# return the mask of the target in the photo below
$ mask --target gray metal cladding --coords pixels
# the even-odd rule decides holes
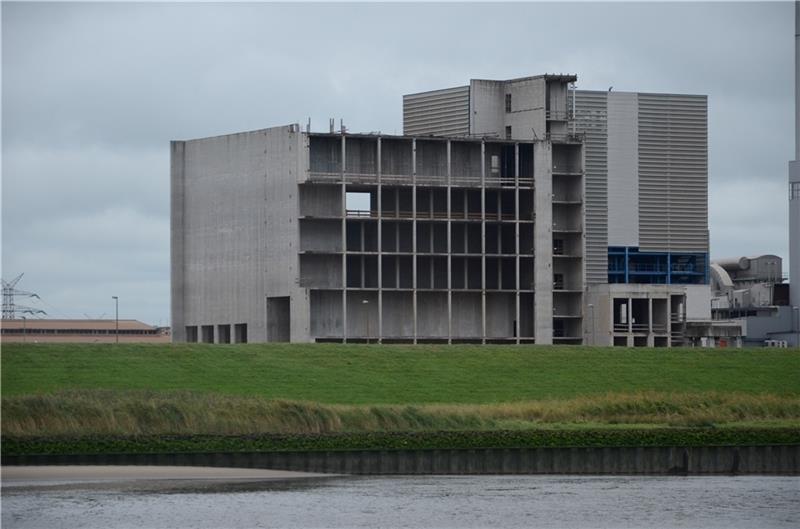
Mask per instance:
[[[607,155],[607,93],[599,91],[580,91],[576,92],[576,120],[577,131],[585,133],[585,211],[586,219],[585,226],[586,248],[585,263],[587,284],[607,283],[608,274],[607,266],[608,236]]]
[[[707,96],[662,94],[639,94],[639,221],[640,249],[645,250],[660,250],[708,252],[708,207]]]
[[[405,135],[440,135],[459,136],[469,134],[469,97],[470,93],[469,86],[452,88],[408,95],[403,95],[403,130]]]

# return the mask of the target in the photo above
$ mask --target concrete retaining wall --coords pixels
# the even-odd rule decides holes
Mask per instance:
[[[51,455],[2,456],[2,465],[160,465],[259,468],[330,473],[387,475],[398,474],[643,474],[651,475],[700,474],[800,474],[800,445],[784,446],[649,447],[571,448],[412,450],[377,450],[294,452],[152,454]]]

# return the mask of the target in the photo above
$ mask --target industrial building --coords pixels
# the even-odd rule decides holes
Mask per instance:
[[[790,285],[784,282],[781,258],[775,255],[763,255],[759,256],[717,260],[711,263],[712,315],[715,320],[735,320],[740,323],[742,330],[742,344],[750,346],[776,345],[774,346],[797,345],[797,333],[793,331],[800,316],[800,309],[790,306]]]
[[[418,135],[395,136],[302,132],[297,125],[172,144],[172,272],[173,334],[175,341],[230,342],[253,341],[314,341],[583,343],[583,252],[583,141],[566,128],[568,86],[575,76],[543,76],[538,79],[540,105],[553,107],[552,117],[541,116],[542,138],[523,141],[467,136],[438,137]]]
[[[155,327],[136,320],[92,319],[56,319],[20,318],[2,320],[0,327],[0,342],[7,343],[23,342],[38,343],[170,343],[169,328]]]
[[[462,134],[529,141],[571,133],[585,141],[584,193],[585,343],[601,345],[652,346],[680,345],[719,334],[737,334],[735,329],[720,331],[718,322],[710,327],[708,208],[707,97],[702,95],[633,93],[612,91],[569,90],[566,105],[539,94],[548,87],[542,81],[546,75],[507,80],[471,80],[469,85],[403,96],[404,134]]]
[[[191,342],[298,341],[597,344],[668,346],[686,343],[690,321],[709,321],[707,194],[707,104],[705,96],[574,91],[575,75],[542,75],[506,81],[472,80],[468,86],[404,96],[404,136],[311,131],[294,125],[172,144],[172,291],[174,340]]]

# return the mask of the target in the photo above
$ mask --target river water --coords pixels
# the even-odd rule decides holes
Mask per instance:
[[[208,528],[378,528],[466,527],[583,529],[588,528],[748,528],[800,528],[800,478],[753,476],[727,477],[652,477],[516,476],[429,476],[421,477],[333,477],[220,484],[197,481],[164,486],[164,482],[70,484],[2,489],[2,528],[136,528],[165,527]]]

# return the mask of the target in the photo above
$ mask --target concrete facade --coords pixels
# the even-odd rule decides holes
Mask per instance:
[[[547,114],[539,112],[541,138],[524,141],[461,137],[395,136],[300,132],[296,125],[172,144],[172,300],[174,340],[214,342],[266,341],[542,343],[583,343],[583,142],[565,134],[550,139]],[[560,78],[525,84],[525,89],[541,94],[566,93],[566,81]],[[564,107],[558,112],[566,113],[566,98],[556,99]],[[493,97],[489,86],[483,96]],[[457,92],[438,96],[459,97]]]
[[[585,286],[584,315],[600,309],[598,296],[631,309],[632,301],[641,297],[674,302],[680,296],[682,306],[681,319],[710,320],[710,291],[708,287],[707,128],[707,97],[699,95],[661,94],[575,90],[576,76],[544,75],[510,80],[471,80],[469,85],[450,90],[469,94],[469,106],[448,107],[448,120],[460,112],[459,124],[468,120],[470,135],[519,139],[577,137],[583,143],[584,191],[580,214],[584,220],[582,268]],[[636,337],[629,328],[626,336],[616,336],[612,317],[586,323],[583,330],[589,341],[623,345],[679,345],[685,342],[685,334],[675,334],[669,318],[662,322],[666,333]],[[440,90],[405,97],[404,110],[426,100],[429,113],[404,122],[404,133],[436,133],[437,123],[442,124],[442,113],[434,111]],[[643,317],[645,313],[636,300],[637,311]],[[658,312],[666,318],[670,311]],[[595,328],[602,321],[606,322],[602,328]],[[609,283],[624,285],[609,288]]]
[[[197,140],[172,142],[172,249],[171,264],[173,341],[180,341],[229,342],[264,341],[268,339],[266,314],[268,301],[263,294],[268,291],[271,297],[298,297],[294,274],[298,267],[295,248],[297,241],[296,202],[298,173],[303,170],[302,160],[297,154],[303,147],[297,125]],[[309,324],[299,315],[296,325],[301,327]]]

